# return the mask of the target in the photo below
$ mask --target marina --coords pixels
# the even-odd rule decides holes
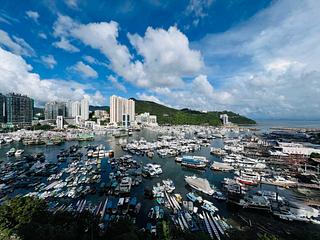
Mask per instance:
[[[33,196],[45,199],[51,203],[52,211],[62,211],[81,212],[87,210],[100,217],[101,229],[106,230],[110,224],[124,218],[130,219],[140,227],[153,234],[157,234],[157,223],[163,219],[169,219],[174,226],[182,231],[205,231],[213,239],[221,239],[232,226],[236,214],[246,214],[247,210],[256,211],[255,219],[262,212],[270,214],[270,221],[284,223],[293,221],[307,223],[317,226],[320,222],[319,213],[316,207],[306,205],[297,194],[287,188],[297,188],[298,180],[269,167],[269,159],[247,150],[248,144],[252,150],[254,144],[267,144],[253,136],[248,129],[223,129],[207,127],[178,126],[176,127],[159,127],[155,129],[145,128],[124,138],[110,135],[95,135],[93,141],[70,140],[58,145],[23,145],[23,139],[2,144],[0,151],[2,157],[0,190],[3,202],[7,197],[20,196]],[[228,205],[239,207],[235,212],[228,210]],[[216,152],[224,152],[224,154],[212,154],[212,147]]]

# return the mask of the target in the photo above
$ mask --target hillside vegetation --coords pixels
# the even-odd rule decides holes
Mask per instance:
[[[187,109],[183,109],[179,110],[172,108],[153,102],[149,101],[145,101],[133,99],[135,102],[135,110],[137,114],[148,112],[153,115],[156,115],[159,124],[170,124],[177,125],[182,124],[199,125],[203,125],[205,124],[215,126],[221,125],[221,122],[219,116],[224,113],[228,114],[230,122],[237,124],[253,124],[257,123],[253,120],[230,111],[216,112],[208,112],[206,113],[198,111]]]

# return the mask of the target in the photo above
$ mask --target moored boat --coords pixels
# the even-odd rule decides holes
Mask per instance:
[[[199,178],[195,176],[187,176],[186,175],[185,180],[188,184],[189,185],[193,188],[197,190],[206,194],[211,195],[215,192],[214,191],[211,187],[207,179]]]

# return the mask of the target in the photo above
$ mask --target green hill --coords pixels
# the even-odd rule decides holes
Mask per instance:
[[[90,105],[89,107],[89,111],[94,112],[96,110],[104,110],[109,112],[110,110],[109,106],[96,106]]]
[[[153,115],[157,115],[157,120],[159,124],[170,124],[177,125],[182,124],[199,125],[206,124],[216,126],[222,124],[219,118],[220,114],[226,113],[229,117],[229,121],[236,124],[253,124],[257,123],[253,120],[230,111],[216,112],[209,112],[205,113],[198,111],[187,109],[183,109],[179,110],[162,105],[154,102],[148,101],[137,100],[132,98],[135,102],[135,110],[137,114],[148,112]]]

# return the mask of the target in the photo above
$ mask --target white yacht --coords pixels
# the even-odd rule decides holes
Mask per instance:
[[[98,154],[99,158],[104,158],[105,156],[105,150],[99,150],[99,153]]]
[[[156,175],[162,174],[162,170],[160,165],[156,164],[154,164],[148,163],[144,168],[145,170],[149,172],[151,176]]]
[[[17,157],[20,157],[24,152],[24,150],[22,149],[18,149],[15,153],[14,155]]]
[[[207,179],[199,178],[194,175],[195,176],[187,176],[185,177],[185,181],[193,188],[199,191],[209,195],[213,195],[214,191],[211,187]]]

